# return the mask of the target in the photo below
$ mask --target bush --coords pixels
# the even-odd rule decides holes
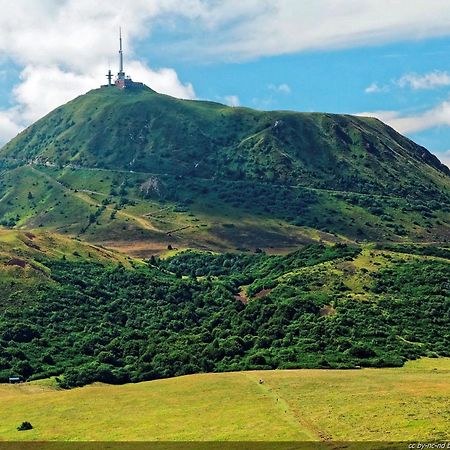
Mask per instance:
[[[17,430],[20,431],[24,431],[33,429],[33,427],[31,423],[27,421],[23,421],[21,425],[17,427]]]

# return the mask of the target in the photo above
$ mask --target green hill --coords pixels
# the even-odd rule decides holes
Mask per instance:
[[[442,241],[449,238],[450,171],[430,153],[376,119],[319,113],[299,113],[283,111],[262,112],[244,108],[231,108],[217,103],[179,100],[145,89],[125,91],[110,89],[94,90],[58,108],[28,128],[0,150],[0,164],[4,167],[0,187],[0,218],[4,225],[29,228],[43,227],[115,246],[138,255],[163,251],[167,245],[221,250],[243,248],[291,249],[312,241],[392,240]]]
[[[383,248],[311,245],[284,256],[257,254],[182,252],[167,259],[153,258],[146,264],[117,259],[113,255],[80,243],[75,251],[45,251],[42,244],[48,237],[36,238],[18,236],[14,254],[23,255],[14,266],[14,274],[9,273],[10,264],[1,265],[2,300],[0,304],[0,382],[15,374],[26,378],[37,379],[55,375],[63,387],[79,386],[96,381],[120,384],[193,373],[282,368],[339,368],[401,366],[405,361],[423,356],[449,356],[449,337],[446,325],[450,320],[448,276],[450,266],[449,249],[443,247]],[[42,249],[32,248],[33,259],[24,259],[30,244]],[[30,281],[30,271],[37,272]]]
[[[381,438],[403,439],[446,438],[443,414],[437,413],[429,389],[430,371],[417,381],[406,369],[373,371],[381,367],[399,367],[414,359],[449,357],[450,183],[450,170],[427,151],[376,119],[319,113],[265,112],[208,102],[177,100],[146,88],[122,91],[104,88],[82,95],[37,121],[0,150],[0,382],[15,374],[32,381],[53,377],[60,388],[76,388],[66,392],[39,391],[27,417],[19,417],[33,385],[0,387],[0,395],[12,406],[6,420],[0,415],[0,438],[11,438],[13,422],[30,419],[37,428],[19,438],[44,439],[128,439],[118,415],[104,415],[98,432],[87,434],[84,419],[52,428],[37,416],[46,402],[57,407],[48,417],[70,417],[67,402],[98,402],[99,410],[124,393],[131,405],[148,398],[156,406],[144,414],[146,420],[158,421],[162,414],[177,414],[166,431],[151,430],[155,438],[204,439],[241,439],[254,429],[254,439],[267,438],[266,428],[278,439]],[[222,408],[212,413],[220,425],[200,435],[186,432],[186,423],[198,428],[198,407],[191,400],[206,386],[206,397],[222,406],[224,389],[236,388],[229,400],[242,406],[233,422]],[[267,372],[267,387],[254,383],[261,373],[203,375],[126,387],[80,387],[93,382],[121,384],[206,372],[333,368],[334,372]],[[375,402],[364,422],[355,408],[380,389],[380,372],[395,402],[390,430],[382,422],[386,405]],[[397,403],[413,390],[397,381],[400,373],[421,389],[421,413],[404,414],[410,403]],[[342,394],[351,378],[351,387],[369,395]],[[443,382],[433,392],[437,399],[447,391]],[[128,422],[133,438],[140,437],[134,422]],[[178,397],[178,392],[193,388],[192,395]],[[172,405],[164,408],[164,391]],[[364,371],[339,371],[364,367]],[[311,373],[320,383],[309,380]]]
[[[260,181],[380,194],[425,195],[431,188],[431,181],[437,183],[435,189],[449,184],[442,174],[450,175],[450,170],[426,150],[410,141],[375,119],[330,114],[283,112],[261,112],[244,108],[232,108],[216,103],[180,100],[155,93],[149,89],[125,91],[114,89],[98,89],[80,97],[57,109],[33,125],[8,144],[2,151],[2,156],[22,161],[118,170],[128,170],[193,177]]]
[[[0,229],[0,312],[9,307],[20,308],[24,301],[31,296],[37,285],[41,285],[42,289],[55,288],[50,269],[45,265],[45,260],[64,260],[69,262],[89,262],[107,267],[119,264],[129,267],[138,263],[123,255],[100,247],[87,244],[53,233],[37,231],[32,231],[25,232],[13,230]],[[3,316],[0,316],[0,321],[4,320]]]

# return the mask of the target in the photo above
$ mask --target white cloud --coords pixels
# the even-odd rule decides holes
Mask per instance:
[[[10,139],[16,136],[20,132],[23,127],[19,124],[16,112],[14,109],[11,109],[6,111],[0,111],[0,145],[4,144]]]
[[[450,85],[450,74],[443,71],[436,70],[434,71],[423,74],[411,73],[406,74],[397,79],[392,80],[389,84],[380,85],[376,82],[372,82],[365,90],[365,93],[379,93],[388,92],[396,87],[405,88],[409,88],[416,91],[419,90],[429,90]]]
[[[439,87],[446,86],[450,85],[450,76],[447,72],[435,71],[421,75],[413,73],[406,74],[396,81],[396,83],[400,88],[408,87],[414,90],[422,90],[433,89]]]
[[[374,93],[379,93],[388,92],[389,90],[389,86],[385,85],[381,86],[377,83],[376,82],[372,82],[364,91],[364,92],[369,94]]]
[[[435,154],[441,162],[447,166],[449,169],[450,167],[450,150],[445,151],[447,152],[436,152]]]
[[[118,30],[120,25],[123,27],[124,43],[127,56],[132,55],[133,49],[132,44],[136,39],[145,37],[151,30],[149,21],[169,12],[187,17],[193,17],[197,14],[198,6],[201,2],[197,0],[134,0],[130,3],[119,0],[39,0],[0,0],[0,53],[4,53],[23,64],[46,65],[62,65],[78,72],[85,71],[87,67],[97,64],[101,60],[104,64],[111,55],[116,55]]]
[[[129,73],[131,73],[134,79],[141,81],[148,85],[153,89],[158,92],[185,99],[192,99],[196,97],[194,89],[191,83],[187,83],[183,84],[179,79],[176,71],[170,68],[163,68],[156,70],[151,69],[141,62],[137,61],[132,61],[127,64]]]
[[[380,89],[377,83],[374,82],[370,84],[365,90],[366,93],[375,93],[380,92]]]
[[[229,95],[224,97],[224,103],[228,105],[234,107],[240,106],[240,101],[238,96],[234,95]]]
[[[413,40],[450,34],[450,10],[447,0],[366,0],[228,0],[224,2],[203,0],[200,4],[196,18],[196,31],[187,39],[176,42],[174,48],[183,56],[204,58],[237,59],[250,59],[262,56],[278,55],[308,50],[329,49],[371,45],[402,40]]]
[[[401,133],[405,134],[418,132],[439,126],[450,126],[450,101],[445,101],[430,109],[416,114],[402,114],[396,111],[377,111],[360,113],[356,114],[362,116],[376,117],[394,128]]]
[[[283,83],[278,85],[272,84],[268,85],[268,89],[277,93],[289,94],[291,93],[291,89],[289,85],[285,83]]]
[[[72,99],[78,95],[86,92],[92,88],[97,87],[99,81],[96,76],[63,71],[59,66],[36,66],[28,65],[23,70],[20,76],[22,82],[13,89],[13,96],[18,105],[17,109],[20,113],[21,120],[28,123],[36,120],[60,105]]]

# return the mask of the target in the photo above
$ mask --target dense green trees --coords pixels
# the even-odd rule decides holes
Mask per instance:
[[[350,297],[342,284],[330,283],[325,290],[315,289],[315,283],[323,282],[309,270],[326,274],[328,261],[343,264],[352,260],[360,250],[342,245],[331,247],[312,245],[286,256],[223,254],[185,252],[167,260],[152,259],[147,267],[131,270],[120,266],[107,268],[95,263],[59,261],[44,261],[51,270],[52,283],[39,284],[23,298],[21,305],[10,302],[0,313],[0,378],[3,382],[10,374],[36,378],[63,374],[59,383],[66,388],[96,381],[124,383],[205,371],[221,371],[262,368],[386,366],[402,365],[405,360],[425,355],[450,355],[450,304],[448,278],[449,264],[443,260],[396,261],[372,275],[367,300],[358,301]],[[250,297],[248,304],[236,297],[244,284]]]

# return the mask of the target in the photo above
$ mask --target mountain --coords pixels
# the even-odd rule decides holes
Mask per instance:
[[[312,241],[393,240],[441,241],[449,238],[450,170],[429,152],[376,119],[343,115],[281,111],[262,112],[244,108],[234,108],[211,102],[181,100],[159,94],[148,88],[124,90],[105,88],[91,91],[58,108],[25,130],[0,150],[0,160],[3,170],[0,192],[0,219],[4,225],[31,228],[43,227],[114,246],[139,255],[161,251],[168,246],[195,247],[218,250],[256,248],[290,249]]]
[[[22,133],[2,149],[2,157],[62,166],[68,165],[115,170],[128,170],[208,178],[242,179],[295,184],[332,189],[386,193],[407,193],[426,187],[420,184],[435,178],[437,184],[442,174],[450,175],[450,170],[424,148],[413,143],[376,119],[317,113],[263,112],[242,108],[231,108],[217,103],[180,100],[147,89],[123,91],[115,89],[98,89],[76,99],[57,109]],[[400,179],[404,182],[402,186],[397,185]]]
[[[0,297],[0,382],[15,374],[34,379],[57,376],[61,387],[80,386],[94,381],[125,383],[195,373],[277,368],[342,368],[396,366],[422,356],[450,356],[447,328],[450,313],[448,299],[450,183],[449,170],[427,151],[375,119],[329,114],[279,111],[263,112],[206,102],[179,100],[153,92],[149,88],[124,90],[103,87],[76,98],[29,127],[0,150]],[[139,260],[117,253],[107,247],[145,258]]]

